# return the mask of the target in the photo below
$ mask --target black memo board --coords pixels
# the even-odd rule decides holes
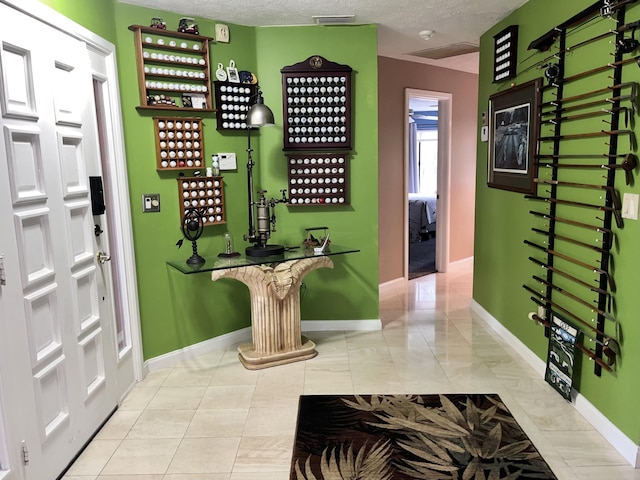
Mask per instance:
[[[324,151],[347,150],[352,149],[352,113],[351,105],[352,67],[329,61],[320,56],[315,55],[299,63],[282,68],[284,150]]]

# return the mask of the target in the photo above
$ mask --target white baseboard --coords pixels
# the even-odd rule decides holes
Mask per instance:
[[[574,407],[634,468],[640,468],[640,447],[631,440],[621,431],[581,394],[574,391]],[[471,307],[483,320],[518,352],[526,362],[536,370],[543,378],[547,364],[541,359],[479,304],[472,299]]]
[[[382,324],[380,319],[373,319],[369,320],[304,320],[300,323],[304,332],[339,331],[373,331],[382,329]]]
[[[178,363],[217,350],[227,348],[236,344],[251,341],[251,327],[243,329],[216,337],[190,346],[149,359],[144,363],[143,370],[144,377],[150,372],[165,368],[173,367]],[[371,320],[318,320],[302,321],[301,325],[304,332],[337,331],[365,331],[382,330],[381,319]]]
[[[397,287],[401,287],[404,288],[407,281],[406,278],[401,277],[396,279],[385,282],[381,284],[379,284],[379,291],[390,289]]]
[[[204,354],[217,350],[226,348],[238,343],[251,341],[251,327],[242,329],[213,338],[187,347],[152,358],[145,362],[145,371],[149,372],[173,366],[182,361],[191,359]]]

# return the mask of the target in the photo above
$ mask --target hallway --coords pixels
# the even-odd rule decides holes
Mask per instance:
[[[317,343],[319,355],[312,360],[259,371],[247,371],[239,364],[235,348],[213,352],[186,363],[152,373],[138,385],[64,478],[80,480],[287,480],[296,422],[298,396],[302,394],[365,393],[498,393],[560,480],[640,480],[640,472],[631,468],[622,457],[507,344],[487,327],[469,307],[471,299],[471,261],[452,264],[449,272],[430,275],[408,282],[407,287],[386,288],[381,293],[380,315],[383,322],[383,331],[363,332],[310,332],[308,336]]]

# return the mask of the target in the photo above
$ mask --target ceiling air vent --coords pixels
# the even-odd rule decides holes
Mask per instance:
[[[336,25],[349,24],[355,22],[355,15],[327,15],[325,16],[319,15],[312,16],[315,23],[319,25]]]
[[[437,60],[465,54],[474,53],[479,51],[478,45],[465,42],[458,43],[431,48],[408,53],[405,55],[408,55]]]

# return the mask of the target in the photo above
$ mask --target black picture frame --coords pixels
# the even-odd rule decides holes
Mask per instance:
[[[488,187],[529,194],[535,194],[536,186],[534,180],[537,175],[537,165],[536,156],[538,149],[538,139],[540,125],[538,111],[541,95],[542,79],[539,78],[490,96],[489,101]]]

